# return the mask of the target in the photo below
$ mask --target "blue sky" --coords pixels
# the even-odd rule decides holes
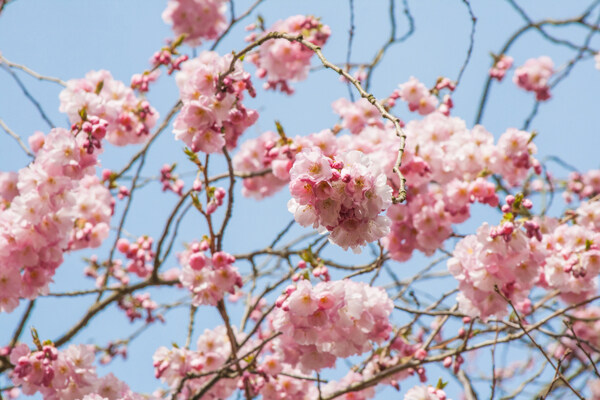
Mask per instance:
[[[162,22],[161,15],[166,2],[153,0],[54,1],[40,0],[15,0],[0,14],[0,51],[8,60],[25,65],[42,74],[67,80],[82,77],[90,70],[107,69],[118,79],[128,83],[132,74],[148,69],[148,59],[171,35],[170,28]],[[399,84],[414,76],[431,88],[439,75],[455,79],[466,55],[471,25],[467,9],[461,0],[407,0],[416,24],[415,34],[407,41],[390,47],[372,81],[372,93],[378,97],[387,96]],[[536,142],[540,157],[557,155],[581,170],[599,168],[598,153],[600,146],[600,71],[595,69],[593,60],[587,59],[576,66],[567,80],[553,90],[553,99],[543,104],[531,128],[539,132]],[[317,70],[306,81],[295,84],[296,92],[292,97],[262,90],[246,105],[259,111],[260,120],[244,134],[243,138],[251,138],[274,128],[274,120],[280,120],[289,136],[317,132],[338,122],[330,106],[335,99],[348,96],[347,88],[332,71]],[[472,59],[455,94],[453,115],[463,118],[472,126],[491,59],[489,53],[498,51],[509,36],[524,24],[522,19],[506,2],[472,1],[473,10],[478,19]],[[237,26],[216,50],[222,54],[244,47],[244,26],[262,15],[267,25],[295,14],[313,14],[332,27],[332,36],[323,50],[327,58],[338,64],[345,62],[349,23],[348,2],[328,0],[267,0],[248,19]],[[285,207],[289,194],[285,191],[262,202],[242,199],[238,183],[234,217],[226,235],[225,249],[233,253],[247,251],[264,245],[292,218]],[[182,309],[169,313],[166,325],[155,326],[131,346],[128,364],[118,361],[109,368],[136,391],[151,391],[158,385],[153,376],[150,356],[158,346],[184,342],[188,310]],[[502,84],[494,83],[482,123],[497,137],[509,127],[520,127],[533,106],[533,95],[517,89],[511,82],[512,71]],[[352,62],[368,62],[389,36],[388,2],[381,0],[355,0],[355,32]],[[9,74],[0,69],[0,119],[24,138],[37,130],[48,131],[48,127]],[[134,235],[158,235],[168,213],[177,199],[169,194],[158,196],[159,184],[142,189],[136,199],[125,229]],[[79,301],[40,299],[31,320],[44,338],[55,338],[80,315],[94,299],[88,298]],[[558,68],[576,54],[573,50],[547,42],[532,30],[515,43],[510,52],[518,67],[528,58],[550,55]],[[79,343],[104,342],[119,338],[134,330],[122,314],[113,309],[91,322],[89,329],[74,339]],[[180,172],[193,170],[182,154],[182,144],[174,140],[167,129],[151,149],[142,176],[157,175],[162,163],[178,161]],[[37,81],[22,73],[16,73],[57,126],[69,127],[66,116],[58,112],[60,86]],[[524,3],[533,20],[575,16],[588,5],[588,1],[534,0]],[[91,286],[92,282],[83,278],[81,257],[93,253],[87,251],[70,255],[58,272],[51,290],[60,291]],[[172,78],[164,74],[149,95],[150,102],[164,116],[177,99],[177,91]],[[0,130],[0,171],[18,170],[29,162],[9,136]],[[138,148],[134,146],[119,148],[108,146],[101,158],[103,167],[119,169]],[[178,244],[204,235],[201,219],[191,213],[182,225]],[[556,27],[547,31],[578,43],[583,43],[586,32],[576,27]],[[416,256],[409,263],[393,265],[401,276],[410,276],[429,262],[423,256]],[[5,343],[20,313],[0,316],[0,336],[0,345]],[[219,322],[215,312],[203,309],[196,327],[196,333]],[[478,211],[472,221],[459,228],[463,234],[476,228],[489,214]],[[398,1],[396,7],[399,36],[409,28]],[[393,112],[406,121],[415,118],[401,103]],[[352,254],[335,251],[329,254],[347,262],[356,260]],[[168,302],[181,295],[171,291],[156,293]],[[237,13],[246,9],[252,1],[235,1]],[[457,399],[458,386],[453,382],[448,391]],[[600,48],[600,38],[591,42],[591,48]],[[173,256],[165,267],[177,266]],[[565,170],[556,167],[557,175],[565,175]],[[432,372],[431,381],[438,379]]]

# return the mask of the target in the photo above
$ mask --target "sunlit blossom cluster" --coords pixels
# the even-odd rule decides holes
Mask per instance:
[[[547,100],[551,97],[550,90],[550,79],[554,73],[554,65],[551,59],[545,55],[536,59],[534,58],[527,60],[523,66],[516,68],[513,81],[516,85],[525,90],[535,92],[537,101],[543,101]]]
[[[348,280],[342,281],[321,282],[313,287],[308,281],[302,280],[278,300],[279,307],[273,316],[272,323],[274,329],[284,334],[276,340],[276,347],[283,357],[283,361],[293,366],[297,366],[306,373],[328,367],[334,366],[336,359],[364,353],[372,348],[372,342],[379,343],[387,339],[391,331],[389,317],[394,306],[386,293],[380,288],[372,287],[366,284]]]
[[[10,361],[15,367],[11,374],[11,378],[14,384],[19,385],[23,393],[27,395],[32,395],[39,392],[47,399],[75,400],[79,399],[126,400],[139,400],[147,398],[132,392],[126,384],[118,379],[112,373],[99,378],[93,365],[95,358],[94,346],[88,345],[71,345],[65,351],[60,351],[52,345],[46,345],[33,352],[26,344],[20,344],[13,348],[10,354]]]
[[[314,149],[322,152],[327,156],[332,157],[337,150],[337,141],[335,135],[327,129],[317,133],[301,136],[281,138],[276,132],[266,131],[257,138],[247,140],[241,145],[240,149],[233,159],[233,164],[236,170],[248,173],[261,173],[260,175],[244,179],[242,194],[247,197],[253,197],[257,199],[262,199],[275,193],[288,185],[290,178],[290,170],[298,153],[302,150]]]
[[[242,104],[243,94],[246,90],[251,96],[255,95],[249,74],[243,70],[241,62],[236,62],[233,66],[233,71],[220,81],[220,75],[228,71],[233,61],[233,55],[229,54],[222,57],[214,52],[204,51],[196,58],[182,64],[181,71],[177,73],[176,78],[183,106],[174,123],[174,130],[175,138],[182,141],[194,152],[216,153],[221,151],[225,145],[230,149],[234,148],[240,135],[250,126],[256,122],[258,115],[256,111],[248,109]]]
[[[215,305],[223,298],[225,293],[229,293],[233,294],[236,287],[242,287],[242,280],[237,268],[233,264],[236,258],[225,252],[215,252],[212,256],[204,254],[208,247],[206,241],[198,242],[195,241],[188,245],[187,250],[179,254],[179,262],[182,267],[180,277],[181,282],[192,294],[193,303],[196,305]]]
[[[172,28],[176,35],[186,34],[185,42],[192,46],[197,46],[201,44],[203,40],[209,40],[216,39],[227,27],[226,15],[227,7],[227,0],[169,0],[167,6],[162,15],[163,20],[168,24],[172,24]]]
[[[197,339],[195,351],[185,348],[174,347],[170,349],[161,346],[153,355],[153,363],[156,377],[167,383],[172,390],[177,389],[181,383],[182,379],[189,375],[198,374],[206,374],[203,376],[185,380],[177,396],[180,399],[189,399],[201,389],[214,376],[205,373],[218,370],[226,363],[231,353],[231,346],[225,326],[219,326],[211,330],[206,329]],[[210,399],[224,399],[230,396],[238,386],[236,379],[223,378],[218,380],[206,393],[203,398]],[[243,354],[251,348],[253,341],[249,341],[238,350]],[[237,340],[244,340],[243,335],[237,334]]]
[[[257,66],[257,77],[266,79],[265,89],[278,89],[285,93],[292,94],[294,90],[289,83],[306,79],[310,66],[310,60],[314,52],[300,43],[289,41],[285,39],[269,40],[260,46],[259,50],[249,56],[248,60]],[[324,46],[331,33],[330,28],[320,22],[318,18],[311,16],[297,15],[276,22],[265,33],[273,32],[288,33],[292,35],[301,34],[303,39],[317,46]],[[261,35],[251,34],[247,40],[253,41]]]
[[[505,76],[507,71],[512,67],[514,60],[512,57],[506,55],[502,55],[498,57],[497,56],[494,66],[490,69],[489,73],[490,77],[499,81],[502,81]]]
[[[108,219],[112,213],[110,196],[104,188],[98,187],[95,178],[89,177],[96,162],[95,155],[87,153],[82,144],[84,137],[74,137],[70,131],[58,128],[53,130],[46,136],[43,146],[39,149],[34,162],[19,171],[18,175],[5,175],[1,196],[5,209],[0,214],[0,311],[11,311],[18,305],[20,297],[33,298],[46,291],[56,269],[63,262],[63,252],[70,248],[97,247],[108,234]]]
[[[319,151],[308,151],[299,153],[290,171],[290,190],[292,197],[288,203],[288,210],[293,213],[296,220],[301,226],[311,226],[324,232],[330,231],[329,240],[345,249],[351,248],[357,252],[367,243],[380,239],[388,233],[390,222],[388,218],[379,214],[391,205],[392,190],[387,184],[386,175],[364,154],[357,150],[336,155],[332,158],[325,156]]]
[[[439,100],[429,91],[426,86],[415,78],[411,77],[406,83],[400,85],[399,88],[398,94],[400,98],[408,103],[409,110],[418,112],[421,115],[425,115],[429,114],[435,110]]]
[[[144,142],[149,138],[151,130],[154,126],[158,118],[158,113],[146,100],[138,98],[130,87],[112,77],[111,73],[105,70],[91,71],[82,79],[75,79],[67,82],[67,86],[60,94],[60,111],[66,113],[73,125],[72,129],[80,135],[85,135],[97,145],[96,139],[100,140],[103,136],[98,130],[105,130],[106,140],[114,145],[121,146]]]

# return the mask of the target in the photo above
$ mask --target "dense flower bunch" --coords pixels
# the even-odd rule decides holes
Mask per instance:
[[[141,294],[129,295],[120,299],[117,304],[119,308],[125,312],[128,319],[132,322],[143,317],[143,313],[147,314],[145,319],[146,323],[151,323],[157,320],[157,319],[164,323],[164,319],[161,314],[153,315],[158,306],[157,303],[152,300],[149,293],[145,293]]]
[[[162,185],[162,190],[165,191],[169,190],[181,196],[183,193],[184,181],[172,173],[174,172],[175,165],[164,164],[160,171],[160,181]]]
[[[559,289],[563,298],[571,302],[578,302],[594,296],[598,290],[597,277],[600,273],[600,236],[598,232],[580,225],[564,225],[550,222],[547,227],[548,233],[544,235],[544,246],[547,251],[547,256],[545,260],[542,278],[542,283],[553,289]]]
[[[366,242],[372,242],[386,235],[389,231],[389,219],[379,214],[391,205],[392,190],[387,184],[386,175],[364,154],[359,151],[352,151],[329,158],[318,151],[306,151],[298,154],[290,173],[290,190],[292,197],[288,203],[288,210],[293,213],[296,220],[300,225],[309,226],[330,232],[329,240],[345,249],[351,248],[357,253]]]
[[[600,193],[600,170],[594,169],[593,170],[589,170],[584,173],[574,172],[570,173],[566,185],[566,189],[563,193],[563,198],[569,203],[573,201],[573,194],[577,195],[579,199],[591,198]]]
[[[46,138],[33,163],[19,171],[15,189],[15,175],[9,175],[2,194],[5,210],[0,213],[0,311],[12,311],[22,297],[35,298],[40,292],[45,292],[55,270],[63,262],[63,252],[71,245],[77,248],[98,246],[108,234],[107,221],[110,214],[110,197],[104,189],[94,188],[102,197],[94,198],[82,196],[78,199],[75,195],[84,191],[93,178],[86,178],[87,174],[91,173],[96,162],[95,156],[87,153],[83,147],[83,136],[75,137],[65,129],[58,128],[52,130]],[[89,208],[98,210],[98,218],[93,217],[87,225],[90,216],[82,205],[87,201]],[[80,229],[76,222],[86,221]]]
[[[259,51],[250,55],[247,59],[258,67],[257,73],[258,78],[267,78],[266,89],[278,89],[288,94],[292,94],[294,90],[289,83],[303,80],[307,77],[310,65],[310,60],[314,52],[301,44],[282,39],[268,41],[260,46]],[[304,40],[308,41],[317,46],[324,46],[331,33],[329,26],[322,24],[319,19],[312,16],[297,15],[278,21],[264,33],[274,32],[287,33],[294,35],[301,34]],[[253,33],[247,40],[253,41],[258,37]]]
[[[101,70],[88,72],[84,79],[75,79],[67,82],[67,86],[60,94],[60,111],[66,113],[73,125],[72,130],[80,135],[86,135],[94,146],[98,147],[101,139],[106,135],[106,140],[114,145],[121,146],[144,142],[149,138],[149,132],[154,126],[158,118],[158,112],[145,100],[137,98],[133,90],[120,81],[114,79],[109,71]]]
[[[155,255],[152,249],[153,239],[147,236],[140,236],[134,243],[130,243],[128,239],[122,238],[117,241],[117,249],[130,260],[126,266],[126,270],[131,273],[134,273],[141,278],[147,277],[152,271],[152,266],[149,262],[153,260]]]
[[[284,399],[297,400],[318,399],[318,389],[308,380],[294,378],[288,375],[302,376],[302,372],[298,369],[292,368],[287,364],[283,363],[276,355],[270,355],[265,358],[259,369],[262,375],[255,376],[255,381],[254,386],[259,388],[259,392],[264,400],[282,400]],[[283,372],[287,375],[281,374]]]
[[[24,394],[31,395],[40,392],[47,399],[73,400],[85,398],[90,399],[100,398],[110,400],[140,400],[146,398],[132,392],[125,383],[121,381],[111,374],[101,377],[97,375],[93,363],[95,358],[94,347],[90,345],[71,345],[64,351],[58,351],[53,345],[45,345],[38,350],[32,352],[26,344],[20,344],[13,348],[10,354],[10,361],[15,366],[11,376],[14,384],[19,385]]]
[[[182,64],[181,71],[176,74],[176,81],[180,91],[180,97],[183,103],[183,107],[174,123],[174,130],[175,138],[184,142],[192,151],[210,153],[220,152],[223,147],[234,148],[240,135],[250,126],[254,124],[258,117],[258,113],[253,110],[246,109],[242,103],[244,90],[252,96],[256,95],[250,79],[250,75],[243,70],[241,62],[236,62],[233,67],[233,71],[220,81],[220,75],[228,72],[234,56],[230,54],[220,57],[216,52],[204,51],[196,58]]]
[[[489,73],[490,77],[499,81],[502,81],[505,76],[507,71],[512,67],[514,60],[511,56],[502,55],[498,57],[497,56],[494,66],[490,69]]]
[[[388,98],[376,99],[372,74],[391,45],[411,37],[415,23],[407,3],[403,5],[409,31],[398,37],[392,15],[392,36],[370,61],[352,55],[358,4],[350,3],[350,29],[345,64],[331,65],[333,55],[317,52],[322,66],[337,73],[353,99],[334,100],[331,128],[307,135],[290,135],[277,120],[275,129],[243,142],[235,155],[242,134],[258,120],[258,112],[245,107],[256,92],[242,63],[250,61],[265,89],[293,94],[293,84],[307,78],[314,55],[330,38],[330,28],[314,16],[295,15],[266,28],[255,0],[244,13],[225,0],[168,0],[163,17],[177,36],[150,57],[151,69],[132,76],[129,87],[102,69],[67,82],[60,96],[60,111],[68,115],[70,128],[31,134],[28,146],[1,121],[0,125],[34,161],[18,172],[0,172],[0,311],[21,313],[9,317],[18,323],[0,349],[0,398],[33,395],[49,400],[225,399],[236,395],[267,400],[372,399],[378,388],[395,389],[403,400],[447,400],[445,379],[453,374],[466,391],[485,387],[465,366],[467,356],[493,348],[492,392],[518,397],[533,387],[560,397],[569,389],[580,397],[600,400],[600,380],[590,379],[594,360],[600,355],[600,308],[597,304],[600,278],[600,169],[571,173],[567,179],[555,178],[536,158],[535,133],[507,127],[496,138],[481,125],[470,127],[460,118],[452,117],[454,92],[470,63],[476,17],[466,3],[472,24],[469,50],[457,78],[440,76],[430,88],[414,77],[387,90]],[[163,311],[189,308],[186,345],[157,348],[152,359],[155,375],[166,387],[144,397],[110,374],[100,378],[93,363],[97,355],[103,365],[119,354],[125,358],[130,342],[157,320],[164,322]],[[240,179],[244,196],[263,199],[286,187],[293,220],[260,248],[232,254],[222,251],[226,231],[235,230]],[[579,53],[554,83],[554,63],[548,56],[529,60],[515,71],[513,83],[544,101],[551,97],[550,90],[577,62],[594,60],[600,70],[600,55],[592,45],[594,5],[578,18],[551,21],[553,26],[574,24],[590,33]],[[95,298],[81,317],[53,343],[41,342],[32,328],[33,347],[19,343],[40,296],[74,298]],[[96,288],[49,289],[66,252],[99,247],[108,236],[117,197],[122,215],[107,257],[85,254],[83,274],[94,279]],[[131,236],[129,211],[137,212],[143,186],[158,192],[160,187],[169,193],[173,211],[153,207],[163,233],[157,249],[151,236]],[[113,309],[140,327],[130,334],[108,338],[105,345],[70,345],[103,310]],[[144,97],[163,70],[174,77],[180,96],[151,138],[159,114]],[[155,139],[170,126],[194,170],[175,174],[177,160],[147,160]],[[118,146],[149,141],[144,149],[132,153],[123,167],[112,166],[96,177],[105,140]],[[476,115],[482,121],[493,80],[502,81],[515,62],[509,55],[494,55]],[[550,371],[533,356],[507,364],[494,356],[496,348],[517,353],[522,342],[555,358],[558,366]],[[447,271],[435,261],[408,277],[393,266],[411,258],[416,250],[428,257],[441,253],[448,255]],[[225,38],[242,19],[256,15],[245,49],[224,49]],[[475,235],[465,231],[475,203],[486,212],[502,212],[495,223],[480,222]],[[177,257],[181,267],[162,272],[190,224],[203,238],[187,244]],[[216,310],[225,325],[205,330],[190,349],[193,333]],[[3,68],[62,84],[61,80],[43,76],[0,57]],[[399,99],[406,103],[414,119],[405,123],[394,116]],[[569,208],[553,218],[555,194],[561,192]],[[367,244],[372,251],[347,262],[337,254],[351,249],[358,254]],[[194,48],[211,39],[224,55]],[[35,100],[13,75],[48,125],[53,125]],[[526,24],[504,45],[505,52],[530,25]],[[439,288],[428,278],[453,276]],[[329,371],[343,357],[349,369]],[[243,309],[239,331],[231,324]],[[239,271],[240,263],[248,263],[244,278]],[[526,10],[510,5],[528,21]],[[534,209],[531,198],[540,199],[540,210]],[[30,299],[29,305],[17,308],[21,299]],[[539,103],[524,125],[530,126]],[[291,282],[277,299],[272,295]],[[461,387],[451,383],[449,396]],[[298,225],[316,229],[306,234]],[[516,384],[509,379],[529,375]],[[567,167],[559,158],[547,158]],[[506,193],[502,205],[497,194]],[[250,228],[250,236],[263,229]]]
[[[435,110],[439,100],[429,91],[424,84],[420,82],[412,76],[407,83],[399,85],[399,89],[398,94],[401,99],[407,102],[410,111],[416,111],[421,115],[426,115],[431,113]]]
[[[185,42],[192,46],[197,46],[201,44],[203,39],[209,40],[216,39],[227,27],[226,15],[227,7],[227,0],[169,0],[167,6],[162,15],[164,22],[172,25],[173,30],[177,36],[185,34]]]
[[[335,112],[342,118],[342,127],[349,130],[351,133],[356,134],[360,132],[367,126],[374,126],[382,128],[381,116],[379,112],[368,100],[361,98],[354,102],[352,102],[345,98],[341,98],[333,102],[332,107]]]
[[[80,182],[78,187],[72,192],[76,200],[74,207],[77,216],[69,245],[69,250],[74,250],[88,247],[95,248],[99,247],[102,241],[108,236],[110,219],[113,214],[115,201],[108,190],[95,175],[87,175]]]
[[[448,269],[459,282],[460,293],[458,299],[460,311],[472,316],[478,316],[485,320],[492,315],[502,316],[506,314],[507,308],[507,302],[495,289],[501,290],[504,295],[514,303],[518,310],[525,313],[529,312],[530,302],[527,295],[539,278],[540,272],[540,264],[544,256],[540,246],[535,246],[523,230],[516,227],[511,223],[507,223],[499,228],[491,228],[487,223],[479,228],[476,235],[470,235],[460,241],[456,246],[453,254],[453,258],[448,261]],[[497,235],[499,229],[501,234]]]
[[[338,148],[336,138],[330,130],[323,131],[305,136],[297,136],[293,139],[287,137],[283,138],[271,131],[265,132],[255,139],[246,140],[240,147],[240,151],[234,156],[233,165],[236,170],[248,173],[266,172],[258,176],[244,179],[242,192],[244,196],[262,199],[275,193],[287,185],[290,179],[289,172],[299,151],[311,149],[320,150],[327,156],[332,157]]]
[[[155,376],[165,382],[174,390],[178,388],[182,379],[189,375],[198,374],[198,375],[217,370],[225,364],[231,353],[231,347],[225,326],[219,326],[212,330],[206,329],[203,334],[198,337],[197,344],[197,350],[193,351],[185,348],[172,348],[160,347],[155,353],[153,357],[155,372]],[[237,387],[237,380],[225,378],[217,381],[206,393],[203,398],[212,399],[224,399],[229,397]],[[189,399],[202,388],[204,384],[212,379],[212,375],[207,374],[204,376],[186,380],[177,396],[180,399]],[[253,341],[248,341],[245,346],[239,349],[240,354],[245,354],[252,346]],[[237,334],[238,341],[244,339],[243,335]]]
[[[513,79],[513,82],[521,88],[527,91],[535,92],[537,101],[543,101],[547,100],[551,97],[549,80],[554,73],[554,65],[552,61],[549,57],[543,56],[536,59],[530,59],[526,61],[524,65],[516,69]]]
[[[532,168],[538,173],[542,171],[538,161],[533,156],[537,149],[531,141],[532,134],[514,129],[508,129],[494,146],[492,134],[479,125],[469,131],[461,119],[448,117],[438,113],[434,113],[419,121],[412,121],[406,126],[407,148],[401,170],[409,183],[407,202],[391,206],[387,214],[392,221],[391,232],[384,242],[393,258],[401,261],[410,258],[414,248],[430,255],[448,238],[452,231],[451,224],[465,221],[470,215],[470,204],[474,202],[497,206],[498,200],[493,183],[484,178],[491,173],[497,173],[512,186],[520,185]]]
[[[283,357],[284,362],[298,367],[306,373],[334,366],[337,358],[360,354],[371,349],[371,341],[379,343],[388,338],[391,331],[389,317],[393,308],[393,304],[383,289],[372,287],[364,283],[347,280],[341,281],[320,282],[314,288],[307,280],[301,280],[295,288],[291,288],[277,302],[278,308],[272,318],[273,330],[281,331],[283,335],[276,339],[276,347]]]
[[[466,237],[457,244],[453,257],[448,263],[449,270],[459,282],[460,293],[459,302],[462,311],[468,314],[485,318],[491,315],[505,315],[507,301],[495,292],[496,287],[509,299],[513,301],[519,311],[527,314],[530,310],[530,302],[527,297],[534,284],[549,289],[558,289],[565,301],[572,303],[582,301],[591,297],[597,292],[597,277],[600,273],[600,237],[596,227],[597,214],[584,213],[580,213],[576,221],[581,225],[570,225],[560,224],[555,220],[547,218],[539,223],[534,220],[515,220],[513,215],[521,205],[531,209],[531,203],[528,199],[520,200],[508,195],[507,204],[502,208],[506,213],[502,225],[492,228],[485,224],[479,228],[476,236],[472,235]]]
[[[179,278],[182,284],[191,291],[193,296],[192,300],[195,305],[216,305],[219,300],[223,299],[225,293],[229,293],[233,294],[236,286],[241,288],[242,284],[242,280],[237,268],[233,266],[235,258],[229,254],[224,252],[215,252],[212,257],[208,256],[204,253],[209,248],[205,240],[201,242],[194,242],[189,245],[186,251],[179,254],[179,262],[182,266],[181,273]]]

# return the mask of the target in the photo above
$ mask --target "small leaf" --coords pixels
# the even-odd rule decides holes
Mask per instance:
[[[99,95],[103,88],[104,84],[104,80],[101,81],[97,83],[99,84],[96,85],[95,92],[96,95]]]
[[[43,347],[39,338],[39,336],[37,330],[33,327],[31,327],[31,333],[34,344],[35,344],[39,351],[43,351]]]
[[[79,113],[80,118],[84,121],[88,120],[87,119],[87,111],[85,107],[84,107],[80,109],[78,115]]]

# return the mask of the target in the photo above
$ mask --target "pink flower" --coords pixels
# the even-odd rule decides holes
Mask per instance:
[[[371,287],[364,283],[358,283],[347,280],[322,282],[313,287],[309,282],[303,280],[298,283],[296,290],[292,292],[276,311],[272,318],[273,329],[283,332],[282,336],[276,340],[275,347],[285,362],[293,366],[297,366],[307,374],[311,371],[333,366],[337,357],[346,357],[370,350],[371,346],[370,341],[379,343],[387,338],[391,330],[389,316],[393,307],[391,300],[382,289]]]
[[[177,36],[185,34],[185,42],[192,46],[199,46],[203,39],[213,40],[217,38],[227,27],[226,17],[227,3],[225,0],[169,0],[167,6],[162,15],[163,20],[167,23],[173,25],[173,30]]]
[[[285,39],[277,39],[268,41],[261,45],[258,52],[249,56],[249,60],[257,66],[257,76],[267,79],[266,89],[278,89],[289,94],[293,94],[293,89],[289,86],[289,82],[296,82],[306,79],[310,65],[310,60],[314,52],[298,42],[291,42]],[[265,34],[276,31],[293,35],[302,34],[304,39],[318,46],[323,46],[330,35],[330,29],[327,25],[323,25],[317,18],[310,16],[297,15],[275,23]],[[259,37],[253,36],[252,41]]]
[[[512,57],[504,55],[502,55],[496,59],[494,66],[490,69],[489,73],[490,77],[499,81],[502,81],[506,73],[512,66],[514,61]]]
[[[531,91],[535,92],[537,101],[543,101],[547,100],[551,97],[550,92],[549,80],[554,72],[554,66],[552,61],[548,56],[543,56],[536,59],[528,59],[523,66],[516,69],[513,81],[516,85],[527,91]]]
[[[358,151],[352,151],[330,158],[314,150],[299,153],[290,172],[290,191],[293,197],[288,204],[289,211],[295,214],[296,221],[305,226],[312,224],[314,228],[330,231],[329,240],[347,250],[349,246],[357,253],[366,242],[374,241],[389,233],[389,219],[378,214],[391,206],[391,189],[387,184],[387,178],[375,164],[365,155]]]
[[[216,53],[207,51],[200,54],[197,58],[183,63],[180,71],[176,76],[176,80],[183,103],[183,108],[175,120],[173,132],[177,140],[182,140],[192,151],[210,153],[220,152],[225,145],[230,149],[234,148],[240,135],[250,126],[255,123],[258,117],[256,111],[246,109],[242,103],[243,92],[247,90],[253,97],[254,90],[248,73],[244,72],[240,63],[235,64],[233,71],[222,81],[222,87],[217,88],[219,74],[223,73],[228,70],[232,60],[232,54],[221,57]]]
[[[438,103],[438,99],[430,93],[430,91],[420,82],[412,76],[407,83],[399,85],[399,91],[398,93],[400,98],[408,103],[410,111],[417,111],[421,115],[428,115],[436,109]]]
[[[207,257],[202,251],[198,242],[194,242],[186,248],[188,249],[177,256],[182,267],[179,278],[182,284],[191,291],[193,296],[192,300],[195,305],[215,305],[223,298],[225,293],[234,293],[236,287],[242,287],[242,282],[238,270],[233,265],[235,258],[226,252],[218,252],[213,254],[212,257]]]
[[[100,141],[106,134],[106,139],[112,144],[119,146],[144,142],[149,138],[149,132],[154,126],[158,118],[158,112],[145,100],[137,98],[133,90],[121,82],[114,79],[109,71],[101,70],[88,72],[84,79],[77,79],[68,81],[67,86],[59,95],[61,103],[59,110],[66,113],[73,126],[72,130],[77,133],[78,137],[89,141],[87,150],[100,146]]]

